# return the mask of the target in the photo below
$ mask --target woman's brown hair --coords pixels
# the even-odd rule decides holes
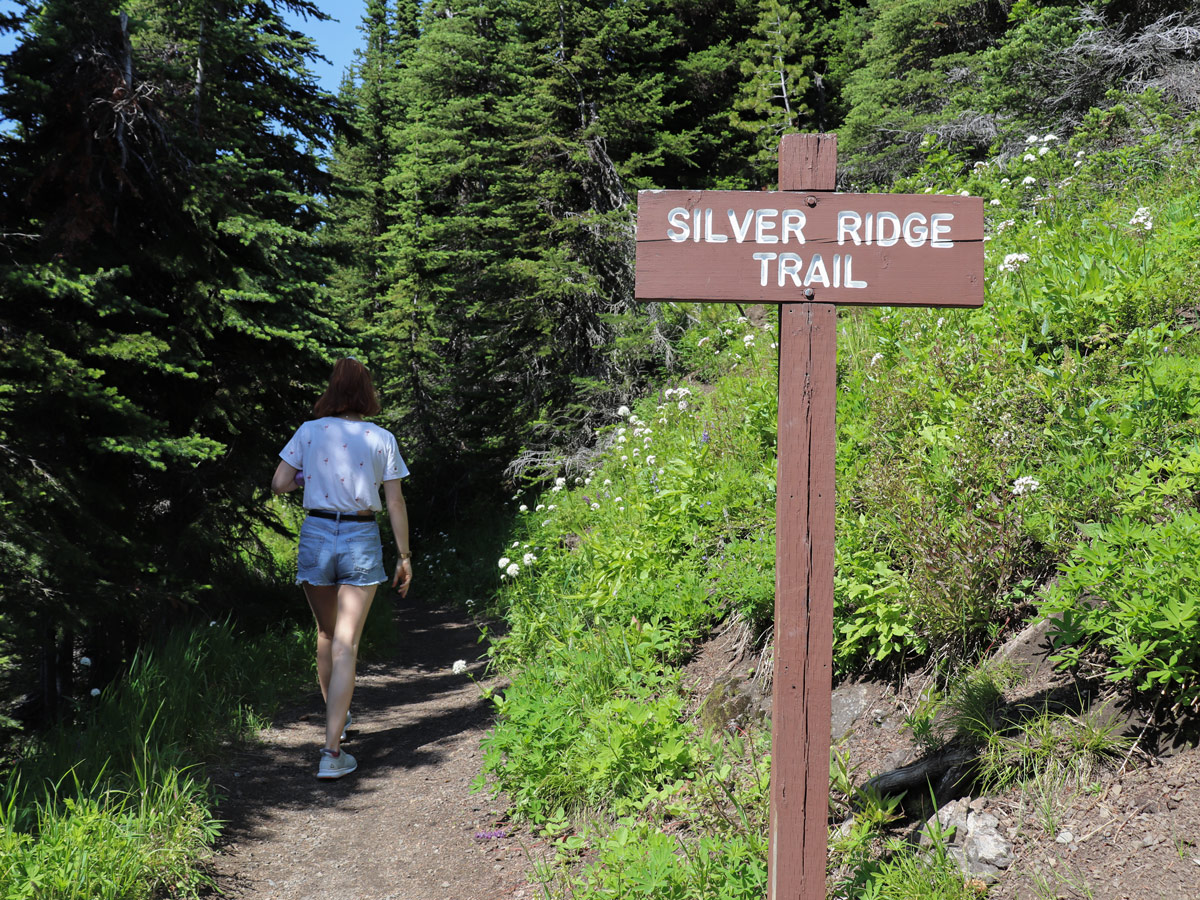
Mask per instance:
[[[314,405],[313,412],[317,418],[350,413],[365,416],[372,416],[380,412],[380,406],[370,373],[359,361],[350,356],[337,361],[334,366],[328,387]]]

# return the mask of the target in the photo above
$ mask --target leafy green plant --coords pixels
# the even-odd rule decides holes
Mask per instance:
[[[1077,547],[1060,571],[1058,579],[1048,593],[1042,611],[1054,617],[1055,661],[1073,667],[1095,659],[1108,680],[1125,684],[1139,691],[1156,691],[1170,704],[1195,707],[1200,699],[1200,511],[1189,510],[1157,523],[1147,523],[1125,516],[1086,529],[1091,539]]]

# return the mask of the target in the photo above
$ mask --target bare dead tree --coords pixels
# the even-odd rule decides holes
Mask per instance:
[[[1079,107],[1081,98],[1091,98],[1112,86],[1136,93],[1153,87],[1188,110],[1200,109],[1200,11],[1177,12],[1163,17],[1138,30],[1131,31],[1126,22],[1110,23],[1096,7],[1085,7],[1079,16],[1084,29],[1072,45],[1061,53],[1059,60],[1061,90],[1050,102],[1058,108]]]

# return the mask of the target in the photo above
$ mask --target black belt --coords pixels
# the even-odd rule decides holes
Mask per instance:
[[[376,515],[372,512],[367,514],[335,512],[322,510],[309,510],[308,515],[314,517],[338,521],[346,521],[373,522]]]

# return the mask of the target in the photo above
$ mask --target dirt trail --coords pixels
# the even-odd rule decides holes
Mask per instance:
[[[465,659],[476,678],[482,673],[476,629],[453,610],[427,608],[411,600],[395,600],[401,640],[395,660],[361,665],[352,708],[356,721],[344,746],[358,759],[358,771],[337,781],[323,782],[314,778],[323,734],[323,707],[316,687],[300,704],[283,710],[261,746],[241,751],[211,774],[226,798],[219,813],[228,822],[212,868],[219,891],[233,900],[503,900],[535,896],[527,884],[525,851],[499,822],[503,809],[486,794],[471,793],[470,785],[480,768],[480,740],[492,719],[475,683],[450,671],[455,659]]]

